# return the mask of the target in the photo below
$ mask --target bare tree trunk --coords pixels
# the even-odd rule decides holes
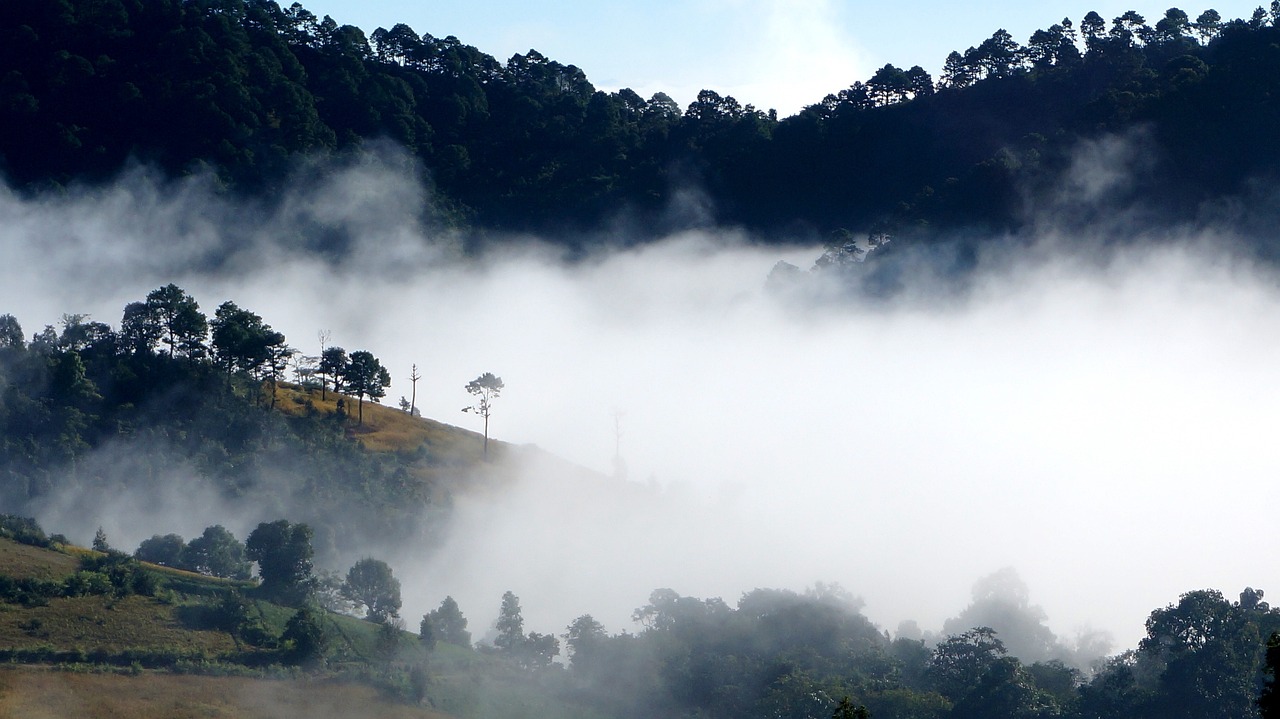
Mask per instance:
[[[420,378],[416,364],[413,364],[410,377],[412,385],[411,396],[411,400],[410,417],[415,416],[416,404],[416,383]]]

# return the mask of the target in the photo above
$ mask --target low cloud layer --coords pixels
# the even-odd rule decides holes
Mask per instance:
[[[166,186],[139,174],[110,189],[41,199],[0,196],[3,305],[31,332],[74,311],[117,326],[123,305],[170,281],[185,287],[208,313],[227,298],[263,316],[303,352],[316,353],[316,331],[330,329],[335,345],[374,351],[393,372],[389,401],[409,392],[409,366],[419,365],[418,404],[427,416],[479,430],[462,385],[485,371],[502,376],[507,388],[494,407],[491,435],[514,444],[532,444],[599,473],[587,477],[541,462],[514,489],[460,499],[447,546],[434,556],[410,551],[391,562],[404,581],[408,623],[452,593],[480,636],[507,588],[519,594],[530,630],[558,633],[575,616],[591,612],[613,632],[634,628],[627,618],[658,587],[731,601],[756,586],[803,588],[817,581],[838,582],[865,600],[868,617],[891,631],[904,618],[935,630],[967,604],[974,579],[1015,566],[1059,637],[1088,628],[1109,630],[1122,647],[1136,644],[1146,615],[1189,589],[1280,586],[1269,554],[1268,511],[1280,498],[1272,433],[1279,411],[1280,298],[1274,273],[1214,250],[1228,241],[1205,235],[1087,258],[1045,248],[980,267],[965,292],[936,295],[912,281],[898,299],[868,301],[820,287],[827,280],[806,274],[802,291],[773,292],[764,280],[780,258],[808,268],[817,248],[760,248],[731,233],[688,233],[567,264],[546,245],[523,242],[464,259],[450,237],[432,231],[417,209],[425,194],[410,167],[392,157],[358,163],[298,190],[280,211],[216,200],[199,182]],[[611,477],[616,447],[625,463],[627,481]]]

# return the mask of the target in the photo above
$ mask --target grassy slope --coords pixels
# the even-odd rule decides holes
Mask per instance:
[[[224,632],[202,628],[195,618],[208,597],[236,583],[148,564],[163,576],[161,598],[96,596],[50,599],[42,606],[0,605],[0,648],[26,657],[72,652],[92,660],[105,657],[117,673],[65,672],[38,665],[13,665],[0,671],[0,717],[322,717],[484,717],[502,715],[516,718],[579,717],[585,714],[502,678],[509,670],[483,654],[442,644],[429,656],[413,634],[403,633],[396,662],[403,666],[427,664],[431,676],[427,704],[449,712],[444,714],[410,706],[367,685],[321,678],[273,679],[176,675],[147,671],[136,677],[118,673],[130,656],[152,653],[219,660],[255,651]],[[366,401],[363,426],[355,424],[355,401],[348,397],[349,433],[369,451],[395,453],[405,459],[412,474],[452,491],[495,489],[513,477],[520,458],[579,481],[599,480],[599,476],[539,451],[490,440],[490,462],[482,461],[483,435]],[[80,556],[97,553],[72,546],[61,552],[32,547],[0,538],[0,575],[59,581],[78,570]],[[329,615],[332,667],[368,667],[381,662],[375,625],[351,617]],[[281,384],[276,399],[277,409],[286,413],[335,412],[338,397]],[[270,631],[278,635],[293,611],[256,601],[256,611]]]
[[[428,653],[413,633],[401,632],[392,666],[402,673],[412,666],[427,666],[429,685],[424,706],[414,706],[370,684],[347,680],[387,666],[387,653],[379,648],[377,625],[345,615],[326,616],[330,640],[330,669],[325,674],[288,678],[290,671],[266,671],[273,678],[200,676],[142,669],[158,656],[159,666],[168,666],[170,658],[187,659],[197,668],[203,660],[234,662],[260,650],[236,642],[228,633],[200,627],[201,604],[234,583],[148,564],[162,576],[159,598],[94,596],[48,599],[46,604],[28,607],[0,603],[0,649],[17,661],[0,670],[0,717],[127,717],[141,719],[180,717],[417,717],[433,719],[505,716],[514,719],[586,719],[592,716],[538,691],[492,656],[443,643]],[[78,570],[78,556],[96,552],[69,546],[66,553],[32,547],[0,538],[0,573],[59,581]],[[294,611],[263,602],[254,602],[254,610],[271,633],[278,635]],[[232,674],[258,671],[243,666]]]
[[[182,676],[146,673],[138,676],[57,672],[34,668],[11,668],[0,670],[0,717],[103,719],[198,719],[268,719],[301,717],[359,719],[366,717],[384,719],[441,719],[448,716],[426,709],[386,701],[374,688],[357,684],[316,679],[262,680],[233,677]]]
[[[332,416],[336,411],[339,398],[344,402],[348,418],[346,431],[368,451],[397,454],[410,474],[426,488],[434,501],[447,501],[448,496],[476,489],[504,484],[513,477],[514,466],[507,461],[522,453],[521,449],[491,438],[489,442],[489,461],[485,462],[483,454],[484,439],[482,434],[421,417],[414,417],[403,411],[365,400],[363,425],[357,423],[357,399],[328,392],[323,400],[320,391],[283,383],[277,388],[276,409],[287,414],[299,415],[311,412]]]
[[[421,417],[411,417],[408,413],[366,400],[364,404],[364,425],[357,424],[358,404],[355,398],[330,392],[322,399],[320,389],[303,389],[296,385],[281,383],[277,390],[277,409],[288,414],[300,415],[308,411],[308,402],[315,411],[328,415],[336,412],[339,399],[343,400],[349,419],[348,432],[362,443],[367,450],[379,452],[415,452],[425,447],[434,464],[461,466],[473,464],[482,460],[483,438],[482,434]],[[490,457],[500,458],[508,445],[490,439]]]

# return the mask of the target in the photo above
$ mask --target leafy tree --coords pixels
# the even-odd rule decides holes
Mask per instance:
[[[525,668],[530,670],[545,669],[553,664],[555,657],[559,655],[559,640],[555,635],[530,632],[524,639],[517,652],[517,661]]]
[[[0,316],[0,349],[15,349],[20,350],[25,347],[25,341],[22,329],[17,319],[12,314],[4,314]]]
[[[568,627],[564,636],[566,645],[575,668],[584,665],[590,664],[607,638],[604,627],[589,614],[576,618]]]
[[[161,328],[154,319],[152,311],[145,302],[134,302],[127,305],[124,309],[121,325],[120,338],[121,344],[134,354],[148,354],[154,351],[160,340],[162,332]]]
[[[952,51],[946,57],[940,83],[942,87],[961,89],[971,86],[977,79],[977,70],[968,63],[963,55],[956,51]]]
[[[215,362],[228,371],[244,371],[256,377],[260,371],[272,358],[274,348],[284,345],[284,335],[276,332],[255,313],[239,308],[234,302],[228,301],[218,307],[211,325],[211,343]]]
[[[989,717],[1000,717],[1004,719],[1037,719],[1042,716],[1053,716],[1060,713],[1046,694],[1036,690],[1032,681],[1018,661],[1012,657],[1000,657],[992,662],[979,677],[977,682],[956,703],[949,716],[958,719],[985,719]]]
[[[1104,18],[1095,11],[1090,11],[1083,19],[1081,23],[1081,33],[1085,40],[1086,44],[1086,49],[1091,52],[1095,52],[1099,48],[1105,37],[1106,25]]]
[[[91,546],[95,551],[104,552],[109,552],[111,548],[108,543],[107,535],[101,526],[99,526],[96,531]]]
[[[334,391],[341,392],[349,364],[349,359],[345,350],[340,347],[329,347],[323,349],[318,367],[322,384],[322,400],[323,398],[326,384],[326,378],[331,378]]]
[[[998,635],[1002,644],[1009,653],[1028,663],[1048,660],[1054,657],[1059,647],[1055,634],[1044,624],[1046,616],[1042,608],[1030,604],[1028,589],[1014,568],[1005,568],[977,581],[974,586],[972,603],[956,617],[946,620],[942,629],[949,635],[956,635],[975,627],[988,627]]]
[[[345,371],[345,380],[347,389],[358,397],[359,424],[363,424],[363,399],[367,396],[375,401],[385,395],[385,388],[391,384],[390,374],[369,351],[356,351],[351,353],[350,360]]]
[[[162,536],[154,535],[140,544],[134,555],[138,560],[175,568],[184,566],[184,557],[186,546],[184,539],[175,533]]]
[[[245,556],[245,546],[221,525],[215,525],[205,529],[200,537],[193,538],[188,545],[185,556],[185,565],[195,571],[218,577],[237,579],[248,579],[250,575],[250,565]]]
[[[948,638],[936,647],[926,675],[939,692],[955,701],[959,701],[978,685],[981,678],[994,664],[1006,655],[1006,649],[993,630],[986,627],[978,627]]]
[[[205,351],[204,341],[208,331],[207,319],[199,310],[197,302],[182,289],[171,283],[149,293],[145,304],[148,320],[156,326],[156,332],[163,343],[168,346],[168,355],[172,357],[180,355],[190,358],[201,358]]]
[[[525,639],[523,631],[523,620],[519,600],[513,592],[507,590],[502,597],[500,613],[495,626],[499,634],[494,640],[494,645],[509,654],[514,654],[519,650]]]
[[[329,639],[320,617],[312,609],[302,607],[289,619],[281,636],[284,658],[289,664],[314,667],[322,664],[328,647]]]
[[[424,616],[424,625],[429,623],[433,633],[437,638],[451,644],[464,647],[470,647],[472,637],[466,628],[468,623],[455,600],[450,596],[446,596],[439,607]]]
[[[1157,704],[1163,716],[1190,719],[1237,719],[1252,715],[1257,695],[1255,681],[1263,659],[1263,636],[1280,626],[1280,616],[1260,600],[1261,593],[1247,588],[1238,604],[1231,604],[1218,590],[1200,590],[1182,594],[1177,604],[1153,611],[1147,621],[1147,635],[1139,644],[1140,651],[1163,666]]]
[[[379,623],[385,623],[398,616],[401,605],[400,582],[394,577],[391,569],[384,561],[371,558],[364,558],[355,563],[347,573],[343,595],[357,606],[363,606],[366,610],[366,618]]]
[[[872,77],[866,83],[871,98],[876,105],[886,105],[901,101],[907,97],[910,92],[911,82],[907,72],[891,64],[887,64],[874,73]]]
[[[1208,9],[1198,16],[1193,27],[1196,34],[1199,38],[1202,44],[1206,44],[1218,35],[1221,29],[1222,18],[1219,12],[1213,9]]]
[[[1163,42],[1175,42],[1182,39],[1191,29],[1191,23],[1187,13],[1177,8],[1169,8],[1163,17],[1157,23],[1154,29],[1154,39]]]
[[[307,598],[312,588],[312,562],[313,550],[311,544],[313,533],[309,526],[302,523],[292,524],[285,519],[269,523],[260,523],[247,537],[245,555],[249,560],[257,562],[262,583],[260,589],[263,595],[286,604],[299,605]]]
[[[466,392],[479,399],[479,404],[463,408],[462,412],[473,412],[478,414],[484,419],[484,456],[487,457],[489,419],[491,412],[493,400],[499,397],[504,385],[502,380],[491,373],[486,372],[470,382],[465,386]]]

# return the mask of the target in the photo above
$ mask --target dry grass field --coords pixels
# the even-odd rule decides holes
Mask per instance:
[[[483,436],[479,433],[420,417],[413,417],[403,411],[367,400],[364,403],[364,425],[357,424],[357,399],[327,391],[325,400],[318,389],[305,389],[296,385],[281,383],[277,389],[277,409],[289,414],[300,415],[312,410],[326,416],[336,414],[338,399],[343,400],[349,420],[347,431],[368,450],[378,452],[415,452],[425,446],[437,462],[462,465],[471,464],[482,460]],[[499,458],[504,449],[504,445],[490,438],[490,459]]]
[[[148,673],[132,676],[113,674],[74,673],[35,668],[0,668],[0,719],[303,719],[446,719],[448,715],[386,699],[373,688],[362,685],[318,679],[273,680],[226,677],[186,676]]]
[[[4,551],[0,553],[0,574],[17,579],[37,579],[47,581],[60,581],[79,570],[79,557],[53,552],[45,549],[4,540]]]
[[[213,658],[233,651],[237,648],[227,632],[192,629],[179,620],[180,608],[149,597],[135,596],[120,598],[105,596],[83,596],[85,597],[49,599],[48,605],[24,608],[7,605],[0,606],[0,648],[18,649],[48,646],[66,649],[74,648],[88,652],[103,652],[114,655],[127,651],[146,652],[168,652],[184,655],[202,654]]]

